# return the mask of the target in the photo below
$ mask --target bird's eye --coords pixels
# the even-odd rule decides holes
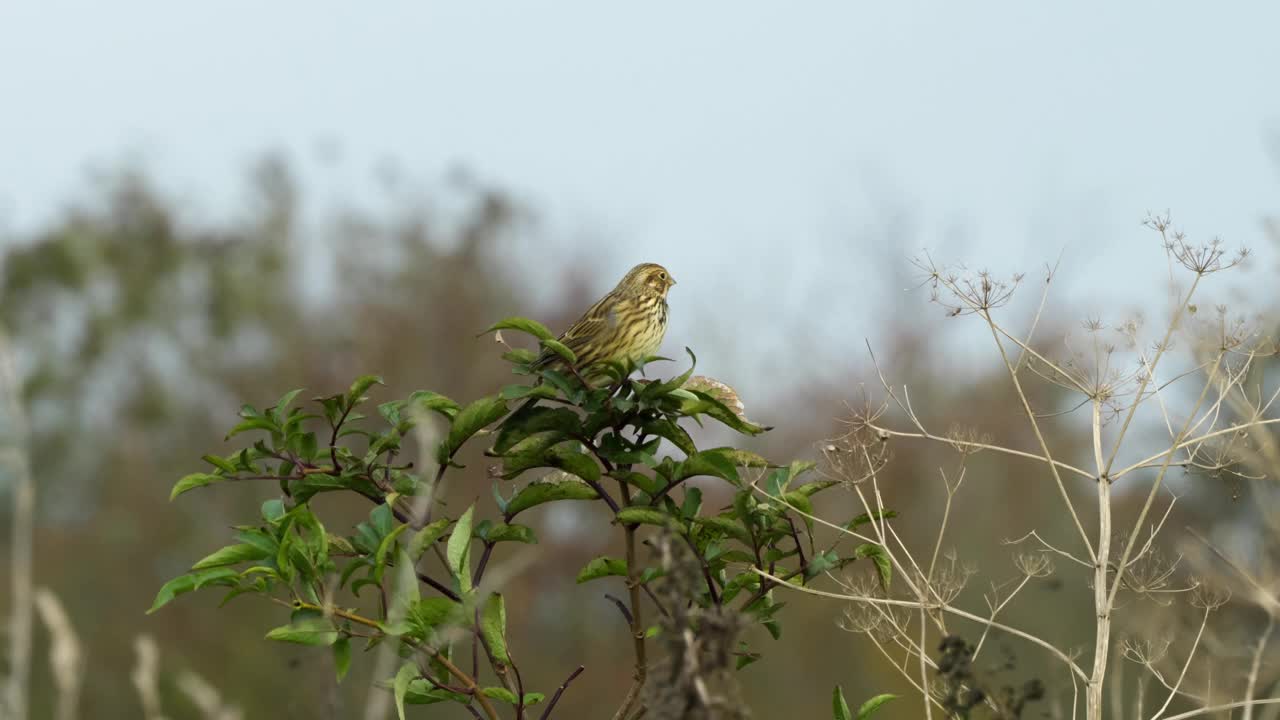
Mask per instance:
[[[658,276],[660,280],[666,280],[667,276],[665,272],[659,272]]]

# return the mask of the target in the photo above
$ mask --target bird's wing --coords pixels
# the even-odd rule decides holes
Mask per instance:
[[[583,350],[587,348],[593,338],[599,338],[605,333],[610,332],[619,324],[615,303],[609,302],[610,298],[607,296],[596,303],[557,339],[582,359]],[[543,368],[560,357],[553,352],[545,350],[533,364],[534,369]]]

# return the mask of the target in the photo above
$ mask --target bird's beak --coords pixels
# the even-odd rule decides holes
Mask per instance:
[[[676,280],[672,276],[668,275],[669,283],[670,286],[673,286],[677,284]]]

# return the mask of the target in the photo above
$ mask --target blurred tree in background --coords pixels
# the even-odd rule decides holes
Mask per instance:
[[[324,267],[325,246],[297,225],[299,199],[294,182],[283,163],[269,159],[254,172],[253,212],[241,223],[212,229],[185,227],[179,209],[139,175],[125,173],[109,180],[92,203],[68,211],[54,226],[32,238],[10,239],[4,247],[0,316],[15,345],[30,426],[30,458],[40,490],[36,581],[58,591],[84,635],[92,668],[122,670],[89,672],[84,689],[100,716],[135,716],[138,702],[123,670],[133,665],[133,637],[140,632],[156,633],[162,652],[195,666],[249,711],[279,707],[281,681],[312,671],[285,654],[262,657],[260,623],[248,620],[266,608],[238,607],[243,621],[202,629],[181,611],[160,619],[141,618],[151,580],[185,568],[191,547],[224,532],[237,509],[212,499],[197,513],[170,512],[163,488],[220,434],[238,398],[266,398],[287,379],[318,394],[334,390],[360,368],[378,368],[398,393],[429,384],[463,396],[488,393],[502,381],[500,360],[474,338],[494,318],[517,309],[516,291],[501,255],[522,213],[500,193],[471,188],[468,209],[448,222],[408,209],[402,217],[380,222],[351,213],[324,230],[336,245],[330,274],[317,280],[313,272]],[[33,715],[47,715],[48,681],[37,658]],[[329,699],[322,694],[287,698],[297,716],[310,716]]]

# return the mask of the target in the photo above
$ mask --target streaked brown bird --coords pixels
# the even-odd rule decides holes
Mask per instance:
[[[665,334],[668,317],[667,293],[676,282],[663,266],[652,263],[642,263],[632,268],[612,290],[592,306],[557,339],[572,350],[577,359],[576,367],[584,371],[593,364],[611,361],[638,361],[657,352]],[[549,350],[545,350],[533,364],[534,369],[564,367],[563,358]]]

